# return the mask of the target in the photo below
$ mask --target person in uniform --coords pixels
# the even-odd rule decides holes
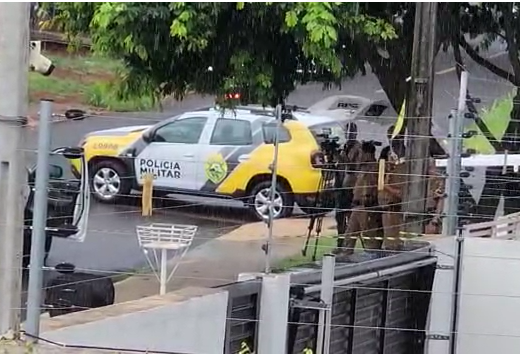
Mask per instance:
[[[341,172],[337,174],[335,195],[335,216],[338,235],[337,245],[339,252],[344,245],[345,235],[347,228],[347,220],[350,215],[350,210],[352,206],[353,192],[354,186],[356,182],[356,173],[358,169],[358,161],[361,154],[361,143],[357,141],[357,126],[353,123],[347,123],[345,128],[346,132],[346,142],[340,154],[339,159],[338,168]]]
[[[406,181],[406,165],[404,161],[405,152],[404,135],[399,134],[392,139],[393,126],[388,130],[390,143],[387,152],[384,167],[384,180],[383,187],[378,192],[378,200],[381,212],[383,231],[383,249],[398,250],[402,248],[402,243],[400,239],[400,230],[403,223],[402,204],[402,194]]]
[[[370,250],[380,249],[382,242],[380,239],[380,233],[382,225],[381,216],[377,210],[371,210],[378,205],[377,196],[377,173],[378,169],[375,155],[376,149],[373,141],[361,143],[361,153],[358,158],[358,166],[359,170],[356,174],[356,179],[353,190],[352,211],[350,216],[343,249],[341,255],[349,255],[353,253],[358,238],[362,235],[362,243],[365,249]]]

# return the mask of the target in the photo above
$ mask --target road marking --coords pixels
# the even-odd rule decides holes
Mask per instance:
[[[452,68],[449,68],[442,70],[436,72],[435,75],[442,75],[455,71],[455,67],[450,67]],[[502,51],[486,57],[486,59],[493,59],[501,56],[507,53],[506,51]],[[384,91],[383,89],[379,89],[374,92],[378,93],[384,93]]]

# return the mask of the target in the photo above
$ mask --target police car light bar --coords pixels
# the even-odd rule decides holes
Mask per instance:
[[[226,94],[225,97],[227,99],[240,99],[241,95],[238,93],[229,93],[231,94]]]

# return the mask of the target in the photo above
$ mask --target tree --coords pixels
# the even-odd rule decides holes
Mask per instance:
[[[311,80],[327,83],[339,83],[342,78],[365,70],[365,48],[383,47],[391,40],[397,38],[394,26],[384,19],[366,14],[363,7],[354,3],[114,3],[56,3],[53,24],[59,23],[62,30],[72,35],[90,34],[95,51],[123,59],[128,70],[122,76],[123,94],[136,94],[156,90],[162,95],[173,94],[181,98],[188,89],[210,94],[221,94],[230,90],[240,89],[243,101],[273,104],[283,101],[298,83],[305,83]],[[378,56],[377,50],[369,55],[375,62]]]
[[[453,31],[452,44],[458,68],[463,67],[463,64],[459,48],[463,49],[471,59],[496,75],[510,82],[517,88],[513,100],[513,108],[510,114],[510,121],[501,141],[491,133],[485,124],[477,117],[476,122],[482,132],[497,151],[509,150],[514,151],[520,151],[520,89],[520,61],[519,57],[520,33],[520,19],[518,12],[513,3],[479,3],[472,6],[466,5],[463,10],[453,16],[458,17],[458,21],[453,21]],[[488,49],[490,44],[498,40],[507,43],[507,53],[511,66],[509,70],[497,66],[481,54]],[[478,45],[472,46],[467,41],[464,34],[470,34],[473,38],[479,35],[483,38]]]

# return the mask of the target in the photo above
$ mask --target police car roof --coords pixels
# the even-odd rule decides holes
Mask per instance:
[[[233,109],[223,110],[217,107],[207,107],[191,112],[187,112],[182,116],[191,115],[202,115],[213,116],[216,114],[224,118],[237,118],[247,120],[255,120],[261,117],[265,117],[267,121],[274,120],[274,108],[270,107],[264,107],[260,105],[248,105],[246,106],[238,106]],[[297,110],[290,112],[294,120],[298,121],[307,126],[311,126],[338,121],[333,118],[322,115],[312,114],[304,110]]]

